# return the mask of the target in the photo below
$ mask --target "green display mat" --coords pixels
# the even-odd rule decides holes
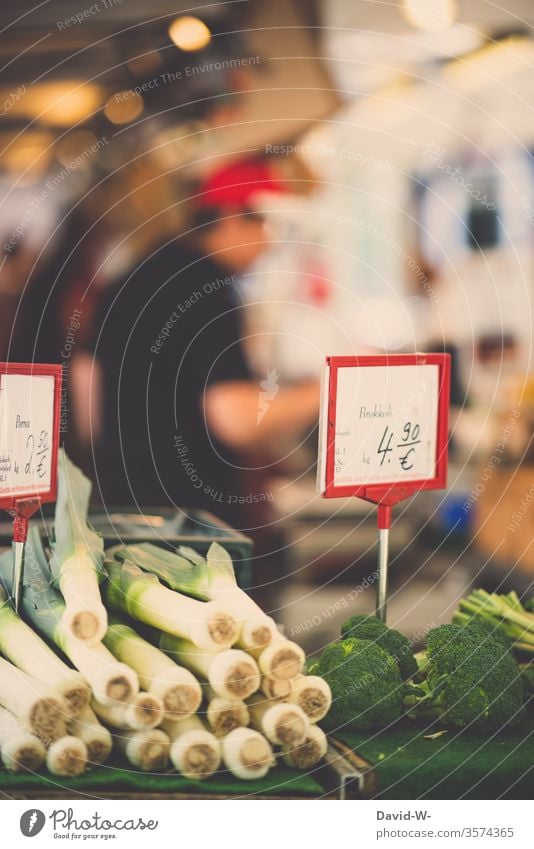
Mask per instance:
[[[68,779],[55,777],[48,774],[10,774],[0,769],[0,798],[8,798],[28,793],[34,798],[39,798],[39,793],[61,797],[62,791],[84,795],[89,798],[102,798],[111,794],[115,797],[127,798],[131,795],[141,796],[145,794],[150,796],[181,795],[191,797],[207,795],[238,798],[261,797],[315,798],[324,794],[324,789],[313,775],[299,772],[280,765],[270,771],[264,778],[252,781],[239,781],[225,771],[204,781],[196,781],[185,778],[175,773],[157,774],[146,774],[123,766],[115,767],[104,765],[75,778]]]
[[[429,729],[405,719],[394,728],[380,732],[353,733],[338,731],[335,735],[373,767],[375,789],[368,794],[370,798],[410,800],[415,799],[532,799],[534,795],[534,716],[515,729],[487,736],[467,732],[449,731],[436,739],[425,739],[424,735],[440,730],[436,725]]]

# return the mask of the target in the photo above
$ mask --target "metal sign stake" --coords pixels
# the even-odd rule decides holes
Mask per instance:
[[[378,580],[377,585],[376,608],[375,614],[378,619],[385,623],[387,612],[389,556],[389,532],[391,521],[391,506],[383,504],[378,504]]]

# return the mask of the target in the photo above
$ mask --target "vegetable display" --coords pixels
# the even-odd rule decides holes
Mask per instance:
[[[294,769],[313,770],[326,755],[328,743],[326,732],[376,731],[416,719],[454,729],[493,733],[519,722],[534,691],[534,664],[525,662],[534,652],[534,611],[513,592],[503,596],[477,589],[460,601],[452,624],[435,627],[427,634],[426,649],[415,654],[407,637],[373,617],[357,614],[343,624],[340,638],[327,645],[306,670],[303,649],[280,633],[274,622],[238,585],[230,555],[215,542],[204,557],[186,546],[174,551],[153,544],[119,545],[105,551],[102,540],[88,525],[89,481],[61,453],[59,491],[51,550],[45,546],[38,525],[31,526],[27,543],[21,613],[15,613],[10,600],[12,573],[11,552],[0,555],[0,710],[0,758],[5,769],[15,772],[45,768],[54,775],[69,778],[112,759],[117,753],[137,770],[160,773],[172,768],[190,780],[204,780],[224,772],[244,781],[262,778],[279,760]]]
[[[69,779],[119,756],[137,770],[162,773],[172,767],[188,779],[204,780],[221,771],[246,781],[264,777],[279,758],[303,768],[324,756],[326,736],[314,724],[326,716],[332,699],[329,685],[317,676],[302,675],[305,657],[300,647],[280,634],[273,620],[238,586],[231,558],[224,548],[214,542],[204,558],[189,547],[173,551],[150,544],[118,546],[105,551],[102,539],[90,528],[87,513],[91,491],[88,479],[61,452],[59,460],[59,486],[53,534],[45,544],[38,524],[31,526],[26,547],[21,612],[16,614],[11,604],[12,556],[9,550],[0,556],[0,721],[0,757],[6,770],[15,771],[46,769],[55,776]]]

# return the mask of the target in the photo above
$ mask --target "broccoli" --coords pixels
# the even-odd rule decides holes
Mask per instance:
[[[391,628],[373,616],[361,615],[354,615],[341,626],[341,638],[353,636],[360,639],[369,640],[374,642],[396,659],[402,678],[406,680],[411,678],[417,673],[417,664],[414,657],[411,645],[407,637],[397,630]]]
[[[331,688],[333,700],[331,709],[324,721],[328,730],[337,730],[341,727],[352,730],[367,730],[385,727],[399,718],[402,712],[404,689],[397,662],[393,657],[374,642],[352,637],[333,642],[325,648],[319,661],[316,673],[325,679]]]
[[[411,707],[410,715],[416,718],[434,716],[455,727],[492,731],[521,720],[524,711],[523,694],[523,684],[520,671],[510,651],[483,628],[473,623],[465,627],[455,624],[439,626],[428,633],[426,651],[417,655],[420,671],[425,677],[419,688],[420,696],[415,698],[413,693],[405,701],[405,707]]]

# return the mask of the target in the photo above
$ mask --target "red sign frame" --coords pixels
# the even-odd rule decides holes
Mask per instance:
[[[46,376],[54,378],[54,403],[50,487],[42,492],[34,492],[27,494],[0,495],[0,508],[8,511],[13,515],[28,518],[38,509],[41,504],[55,501],[57,493],[57,476],[59,441],[60,409],[62,381],[62,366],[58,364],[8,363],[0,363],[0,375],[9,374],[36,376]]]
[[[447,479],[448,453],[448,418],[450,387],[450,355],[445,353],[441,354],[397,354],[362,356],[330,356],[325,359],[330,369],[327,406],[325,488],[322,496],[326,498],[347,497],[358,497],[368,501],[390,507],[422,490],[446,488]],[[385,483],[365,485],[350,485],[336,486],[334,482],[337,387],[338,369],[349,367],[405,366],[407,365],[437,365],[439,369],[436,456],[436,475],[432,478],[415,481]]]

